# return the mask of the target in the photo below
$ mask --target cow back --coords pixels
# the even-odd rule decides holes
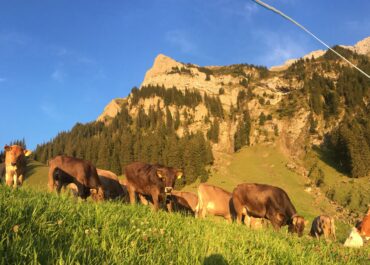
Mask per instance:
[[[206,207],[208,213],[215,215],[228,216],[232,214],[231,203],[232,194],[229,192],[219,187],[203,183],[198,186],[198,198],[200,207]]]
[[[99,177],[99,179],[103,188],[106,200],[107,199],[113,199],[121,197],[123,197],[125,193],[124,190],[121,185],[117,176],[117,175],[110,171],[101,169],[97,169],[97,173]]]

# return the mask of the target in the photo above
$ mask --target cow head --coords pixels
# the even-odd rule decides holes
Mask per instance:
[[[18,145],[13,145],[11,146],[5,145],[4,149],[5,151],[5,162],[7,166],[10,166],[14,168],[15,169],[17,169],[17,167],[21,158],[27,156],[31,155],[32,152],[30,150],[26,150],[22,147]]]
[[[289,232],[293,233],[297,233],[300,238],[303,234],[304,229],[308,222],[306,221],[305,221],[304,217],[298,215],[294,215],[291,220],[291,222],[289,225],[289,229],[288,227]]]
[[[90,193],[93,200],[96,201],[103,201],[105,197],[105,195],[103,190],[100,186],[98,189],[90,189]]]
[[[156,170],[156,173],[157,175],[161,181],[163,181],[165,188],[165,193],[170,195],[175,184],[176,179],[180,179],[181,178],[183,174],[181,170],[178,170],[171,167],[161,167]]]
[[[349,236],[346,240],[344,244],[345,247],[362,247],[363,245],[363,240],[357,228],[353,227]]]

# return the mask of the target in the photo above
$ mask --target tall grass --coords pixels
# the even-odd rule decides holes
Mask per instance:
[[[133,206],[115,202],[94,203],[89,201],[85,202],[66,196],[59,196],[25,188],[14,190],[0,186],[0,264],[170,264],[369,264],[368,249],[344,249],[341,244],[315,240],[306,237],[300,238],[287,234],[285,230],[277,232],[272,230],[254,231],[235,224],[227,224],[223,221],[201,220],[179,214],[171,214],[161,211],[154,213],[148,207],[137,205]]]

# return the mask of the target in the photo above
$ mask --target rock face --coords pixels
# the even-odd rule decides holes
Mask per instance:
[[[283,65],[277,66],[272,66],[270,69],[270,71],[282,71],[287,69],[287,68],[301,58],[296,59],[290,59],[286,61]],[[325,54],[326,51],[324,50],[315,50],[317,51],[313,51],[306,55],[302,57],[303,59],[307,59],[316,58],[320,57]]]
[[[339,114],[338,119],[328,124],[319,117],[315,117],[317,125],[315,136],[308,133],[310,124],[311,114],[308,104],[308,96],[301,95],[294,112],[288,116],[278,115],[291,101],[290,94],[303,88],[303,81],[294,75],[288,76],[284,70],[299,59],[288,60],[284,66],[273,67],[268,75],[262,75],[263,71],[258,67],[247,65],[215,66],[202,67],[192,64],[184,64],[160,53],[155,59],[152,67],[147,72],[140,88],[154,86],[160,86],[166,89],[175,87],[181,91],[192,90],[200,92],[203,98],[207,95],[220,99],[224,114],[224,118],[216,118],[211,114],[204,101],[195,107],[177,106],[173,105],[165,106],[164,98],[157,96],[142,98],[133,104],[131,95],[124,99],[115,99],[110,102],[99,117],[98,121],[108,122],[120,111],[122,104],[127,104],[129,113],[135,118],[141,108],[148,114],[151,109],[157,110],[161,109],[164,115],[167,106],[173,118],[176,112],[180,114],[181,125],[176,132],[180,137],[184,135],[185,130],[190,133],[201,131],[206,135],[215,119],[219,119],[219,143],[212,143],[212,150],[216,159],[215,163],[234,151],[234,136],[241,119],[241,112],[232,115],[231,110],[238,105],[238,96],[241,92],[248,93],[248,102],[241,108],[248,108],[251,120],[250,143],[252,145],[259,143],[277,144],[290,155],[295,156],[300,153],[308,141],[312,144],[321,144],[325,134],[337,125],[343,115]],[[369,37],[348,48],[361,54],[370,54],[370,37]],[[302,58],[319,58],[327,51],[318,50],[308,54]],[[335,73],[325,71],[321,69],[319,74],[335,81]],[[319,68],[312,71],[318,72]]]
[[[343,47],[350,50],[362,55],[365,55],[370,56],[370,37],[368,37],[356,43],[356,44],[352,46],[340,45]],[[296,62],[299,58],[297,59],[290,59],[286,61],[283,65],[277,66],[273,66],[269,69],[272,71],[281,71],[285,70],[291,65]],[[302,57],[304,59],[308,59],[321,57],[327,51],[325,50],[316,50]]]
[[[118,99],[114,99],[105,107],[103,112],[102,113],[97,119],[97,121],[107,122],[108,121],[112,118],[115,117],[120,110],[122,105],[125,100],[120,98]]]
[[[341,46],[343,47],[351,50],[359,54],[366,55],[370,56],[370,37],[368,37],[358,42],[353,46]]]

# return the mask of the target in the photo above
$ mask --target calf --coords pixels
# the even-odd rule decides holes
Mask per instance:
[[[198,204],[196,208],[196,217],[206,218],[205,217],[207,213],[214,215],[224,217],[228,222],[232,222],[233,212],[232,199],[232,194],[224,189],[208,184],[203,183],[198,186]]]
[[[191,192],[172,191],[171,196],[172,201],[176,210],[189,211],[187,212],[195,213],[197,204],[198,204],[198,196],[195,194]]]
[[[10,146],[6,145],[4,148],[5,152],[5,177],[6,185],[16,187],[23,184],[24,175],[26,170],[26,157],[33,153],[29,150],[26,150],[22,147],[18,145],[14,145]]]
[[[310,236],[318,238],[323,235],[326,240],[331,236],[335,239],[336,239],[334,218],[330,217],[326,215],[322,215],[318,216],[313,220],[310,232]]]
[[[236,213],[238,223],[241,223],[243,212],[246,210],[248,216],[260,218],[267,218],[275,229],[279,229],[281,226],[288,225],[289,232],[296,233],[301,237],[306,223],[303,217],[297,215],[296,210],[285,191],[280,188],[263,184],[253,184],[245,183],[237,186],[234,190],[232,196],[233,203]]]
[[[130,201],[133,205],[136,201],[136,194],[138,194],[140,198],[147,197],[152,200],[154,209],[156,212],[159,208],[159,199],[161,195],[171,195],[176,179],[182,178],[182,171],[177,169],[156,164],[157,165],[152,165],[140,162],[133,162],[125,167],[125,173],[127,181],[127,187],[130,198]],[[172,204],[170,200],[166,200],[167,207],[168,211],[172,212]]]
[[[101,183],[98,176],[96,168],[89,162],[81,159],[65,156],[57,156],[49,161],[49,165],[48,186],[50,191],[54,190],[55,187],[58,193],[59,193],[62,187],[66,187],[68,184],[73,183],[77,186],[78,196],[84,199],[91,195],[94,200],[100,200],[104,199],[104,191]]]

